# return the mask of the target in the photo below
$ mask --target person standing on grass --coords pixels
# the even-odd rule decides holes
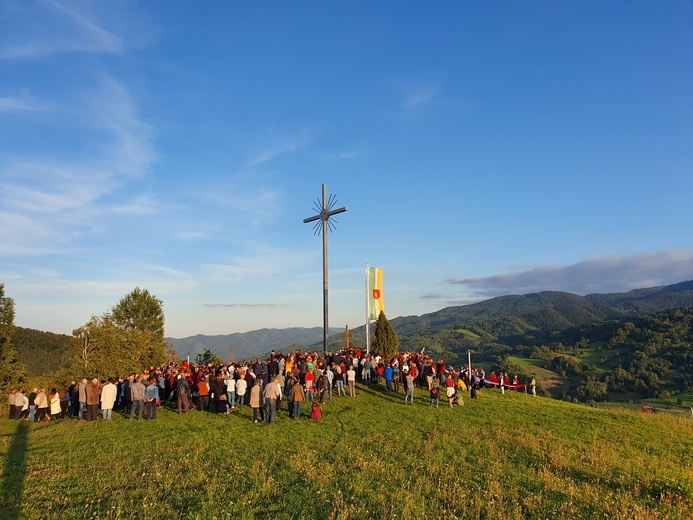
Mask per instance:
[[[130,419],[133,419],[136,408],[138,411],[138,420],[141,420],[144,406],[145,392],[145,387],[140,378],[138,377],[135,383],[131,385],[131,394],[132,402],[130,412]]]
[[[120,411],[124,413],[129,414],[131,406],[131,387],[134,382],[133,379],[134,379],[132,375],[129,375],[125,380],[121,386]]]
[[[275,421],[277,406],[277,401],[281,395],[281,390],[276,376],[265,386],[263,394],[266,411],[265,418],[267,423],[269,424]]]
[[[471,399],[477,399],[477,393],[479,389],[479,383],[476,381],[474,381],[471,385],[471,391],[470,389]]]
[[[69,389],[67,385],[63,385],[62,389],[60,390],[59,394],[61,409],[59,419],[62,421],[66,416],[68,412],[70,405],[70,396]]]
[[[257,378],[250,392],[250,406],[253,410],[253,417],[254,423],[258,423],[258,411],[261,420],[264,420],[262,410],[262,397],[261,380]]]
[[[346,396],[344,385],[344,373],[342,370],[341,365],[337,365],[334,370],[337,390],[338,396]]]
[[[410,371],[406,370],[404,371],[405,387],[406,385],[405,392],[405,398],[404,402],[407,404],[408,399],[413,406],[414,392],[414,377]]]
[[[32,392],[28,395],[29,405],[29,419],[28,417],[29,422],[34,422],[36,419],[36,411],[37,407],[35,402],[38,394],[38,388],[33,388]]]
[[[431,403],[430,406],[432,407],[435,400],[435,407],[438,408],[439,406],[439,384],[437,379],[433,378],[431,382],[430,399]]]
[[[37,422],[47,422],[49,419],[47,415],[48,407],[48,400],[45,392],[45,388],[41,387],[37,395],[35,400],[35,404],[37,409]]]
[[[88,382],[85,377],[78,386],[78,390],[79,408],[78,416],[79,420],[84,420],[86,415],[87,407],[87,400],[86,387]]]
[[[245,372],[241,370],[239,379],[236,382],[236,391],[239,410],[243,406],[247,390],[247,382],[245,378]]]
[[[307,400],[314,401],[315,385],[315,377],[312,371],[307,371],[304,378],[305,384],[305,392]]]
[[[451,373],[448,373],[445,382],[446,394],[448,399],[449,405],[452,409],[455,393],[456,393],[455,384]]]
[[[146,410],[145,411],[145,415],[147,420],[156,420],[157,403],[160,398],[159,389],[156,378],[152,377],[149,382],[150,383],[146,388],[144,397]]]
[[[210,388],[206,378],[203,375],[199,380],[197,384],[198,394],[198,400],[197,407],[199,411],[204,412],[209,404],[210,396]]]
[[[328,364],[325,369],[324,374],[327,378],[327,397],[331,400],[333,396],[333,389],[334,373],[332,368]]]
[[[352,364],[347,371],[346,375],[347,377],[347,382],[349,390],[349,394],[351,397],[355,397],[355,388],[356,372]]]
[[[112,378],[108,378],[107,383],[103,388],[101,394],[101,406],[103,415],[103,419],[107,420],[111,420],[112,412],[113,407],[114,407],[117,395],[117,387],[114,383]]]
[[[60,401],[58,393],[56,389],[52,388],[50,392],[49,397],[50,416],[51,420],[57,420],[60,413]]]
[[[177,410],[178,414],[186,413],[190,411],[190,397],[191,387],[189,379],[187,377],[187,372],[182,372],[176,382],[176,388],[175,395],[176,393]]]
[[[318,394],[318,399],[323,405],[326,401],[328,392],[328,379],[325,373],[323,373],[318,377],[316,385]]]
[[[229,374],[226,383],[227,402],[230,409],[235,409],[236,391],[236,381],[233,376],[233,374]]]
[[[399,386],[401,377],[400,370],[400,360],[396,357],[391,361],[392,371],[392,383],[393,391],[397,393],[399,392]]]
[[[283,393],[286,397],[287,405],[289,416],[291,419],[293,416],[293,403],[291,399],[291,395],[292,389],[296,381],[296,379],[290,371],[286,376],[285,379]]]
[[[92,421],[97,419],[98,415],[98,408],[100,392],[100,389],[98,385],[98,381],[95,377],[90,383],[86,385],[85,390],[86,395],[87,417],[87,421]]]
[[[229,412],[229,407],[227,395],[227,383],[223,380],[224,375],[222,370],[217,370],[216,375],[212,383],[210,389],[214,399],[215,408],[216,414],[225,414]]]
[[[530,387],[531,391],[533,397],[536,397],[536,381],[534,377],[533,376],[530,383]]]
[[[24,394],[24,390],[20,387],[15,394],[15,407],[14,414],[11,418],[15,420],[21,420],[24,413],[25,406],[28,414],[28,399]]]
[[[385,391],[387,392],[391,392],[392,390],[392,386],[393,370],[392,368],[389,364],[385,367],[384,372],[384,376],[386,387]]]
[[[255,383],[256,377],[254,374],[254,370],[249,366],[245,373],[246,389],[245,396],[246,394],[246,404],[250,405],[249,404],[250,393]]]
[[[302,402],[306,401],[305,393],[299,379],[294,379],[294,383],[291,389],[289,400],[291,404],[291,408],[290,417],[296,420],[300,419],[301,406]]]

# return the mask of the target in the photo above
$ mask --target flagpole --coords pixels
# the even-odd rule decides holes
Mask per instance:
[[[365,323],[366,331],[366,353],[369,354],[370,344],[370,306],[369,283],[369,265],[367,262],[365,270],[365,286],[366,308],[366,325]]]

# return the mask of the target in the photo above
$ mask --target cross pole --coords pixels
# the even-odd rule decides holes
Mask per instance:
[[[332,195],[328,200],[326,184],[322,184],[322,200],[321,205],[316,205],[316,209],[320,210],[318,214],[303,220],[304,223],[320,221],[320,223],[316,223],[315,228],[316,234],[322,232],[323,240],[323,352],[327,353],[328,323],[328,242],[327,235],[328,227],[333,225],[328,221],[331,216],[347,211],[347,207],[338,208],[333,210],[332,208],[337,201]]]

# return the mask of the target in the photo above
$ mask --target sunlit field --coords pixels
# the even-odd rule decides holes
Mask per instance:
[[[404,394],[387,394],[378,386],[369,388],[358,385],[356,398],[335,397],[324,405],[324,419],[310,421],[305,403],[301,421],[289,420],[284,402],[275,424],[254,424],[249,407],[228,416],[196,411],[179,417],[171,408],[160,409],[157,421],[130,421],[119,414],[111,421],[80,422],[72,419],[57,423],[37,424],[0,420],[2,470],[0,503],[2,519],[76,518],[210,518],[420,519],[467,518],[692,518],[693,500],[693,419],[592,408],[511,392],[483,389],[477,402],[464,395],[464,406],[449,407],[443,398],[439,408],[429,407],[428,393],[419,389],[413,406],[404,404]]]

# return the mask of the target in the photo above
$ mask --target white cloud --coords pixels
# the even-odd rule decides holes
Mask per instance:
[[[517,268],[516,272],[488,277],[474,278],[450,278],[445,283],[464,286],[474,297],[486,298],[510,294],[524,294],[545,291],[563,291],[583,295],[591,293],[602,293],[627,291],[637,288],[643,288],[670,284],[693,279],[693,249],[676,249],[650,253],[646,253],[624,256],[613,256],[587,259],[569,266],[551,265],[543,265]]]
[[[251,152],[251,156],[244,167],[248,168],[252,168],[271,161],[281,156],[299,151],[307,146],[313,141],[313,137],[309,131],[303,131],[296,135],[280,137],[274,136],[267,138],[268,142],[258,147]]]
[[[12,20],[14,32],[11,36],[25,41],[18,43],[7,43],[0,48],[0,59],[31,59],[62,52],[77,52],[119,54],[123,52],[123,41],[121,37],[110,32],[94,19],[95,14],[78,11],[71,2],[70,7],[52,0],[44,0],[35,4],[22,5],[23,10],[17,9]],[[10,20],[5,23],[10,27]],[[6,36],[4,40],[11,39]]]
[[[37,103],[25,95],[20,96],[12,96],[0,97],[0,112],[38,111],[42,109]]]
[[[87,116],[87,126],[79,130],[92,133],[97,143],[96,148],[79,161],[54,160],[48,157],[42,159],[14,157],[3,165],[0,172],[0,235],[4,240],[1,254],[39,254],[69,243],[99,222],[99,216],[110,214],[150,214],[157,210],[157,202],[153,196],[145,194],[130,195],[124,202],[114,195],[131,182],[148,174],[150,167],[156,159],[152,144],[152,129],[138,118],[134,100],[123,86],[107,76],[97,88],[82,99],[81,113]],[[68,135],[73,129],[74,121],[66,120],[64,133]],[[55,117],[54,113],[45,117]]]

